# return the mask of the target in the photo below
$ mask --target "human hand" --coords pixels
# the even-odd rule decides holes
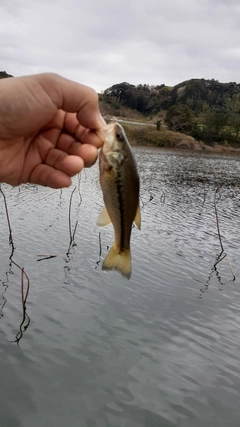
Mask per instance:
[[[93,89],[66,79],[56,74],[47,74],[49,73],[25,77],[0,79],[0,181],[16,186],[27,182],[55,188],[71,186],[71,177],[80,172],[84,166],[88,167],[95,163],[97,156],[97,150],[103,143],[94,131],[103,128],[105,123],[99,112],[97,93]]]

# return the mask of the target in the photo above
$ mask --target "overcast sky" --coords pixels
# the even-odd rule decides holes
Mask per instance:
[[[0,0],[0,69],[16,76],[51,71],[93,87],[99,92],[117,83],[125,81],[133,84],[146,83],[151,85],[164,84],[171,86],[191,78],[217,79],[221,82],[235,81],[240,83],[240,0],[83,0]]]

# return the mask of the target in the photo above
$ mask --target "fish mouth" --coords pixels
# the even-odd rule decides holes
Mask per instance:
[[[104,125],[101,129],[95,130],[96,135],[98,136],[103,143],[110,138],[111,140],[113,136],[114,137],[115,134],[118,126],[122,126],[115,120],[113,121],[105,126]]]
[[[95,133],[104,144],[105,140],[105,133],[106,127],[104,127],[100,129],[95,129]]]

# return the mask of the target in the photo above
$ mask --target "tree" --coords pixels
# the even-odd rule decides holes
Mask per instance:
[[[217,141],[220,142],[224,140],[225,139],[224,134],[224,129],[227,124],[228,120],[228,117],[226,113],[220,112],[216,109],[209,109],[206,113],[204,119],[203,138],[205,142]]]
[[[111,102],[111,98],[114,98],[125,106],[129,108],[134,109],[136,108],[137,101],[136,100],[136,93],[135,86],[131,84],[124,82],[123,83],[117,84],[105,90],[102,98],[108,102]]]
[[[0,79],[6,78],[13,77],[13,76],[7,73],[5,72],[7,71],[0,71]]]
[[[195,119],[194,115],[192,111],[187,105],[182,104],[178,104],[173,106],[167,111],[167,113],[165,121],[168,126],[169,129],[174,131],[177,132],[190,133]]]
[[[228,120],[228,124],[230,127],[232,131],[232,135],[233,133],[238,139],[240,136],[240,115],[236,113],[232,113],[231,115],[230,113]]]

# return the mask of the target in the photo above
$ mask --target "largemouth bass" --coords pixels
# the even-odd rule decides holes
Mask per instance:
[[[115,236],[115,240],[113,245],[105,259],[102,266],[102,270],[116,270],[129,279],[131,276],[131,262],[130,241],[133,221],[140,230],[141,222],[141,218],[139,204],[139,178],[136,163],[129,143],[123,128],[119,123],[115,122],[106,126],[103,132],[104,143],[99,155],[100,180],[105,206],[99,216],[97,222],[98,226],[104,226],[112,223],[114,228]]]

